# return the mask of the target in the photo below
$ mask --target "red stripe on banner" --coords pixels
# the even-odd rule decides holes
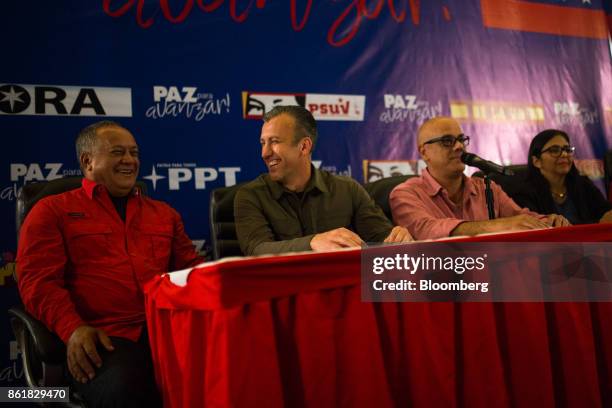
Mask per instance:
[[[545,4],[528,3],[516,0],[481,0],[482,18],[485,27],[552,34],[566,36],[571,36],[601,39],[607,39],[610,18],[606,22],[606,15],[603,10],[594,10]]]

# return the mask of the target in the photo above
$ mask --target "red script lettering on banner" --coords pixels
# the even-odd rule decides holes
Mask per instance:
[[[374,20],[379,18],[382,10],[386,5],[393,20],[399,24],[406,20],[407,9],[398,11],[401,7],[397,6],[398,0],[379,0],[369,1],[374,4],[370,6],[366,5],[367,0],[350,0],[347,6],[337,19],[333,22],[327,34],[327,40],[330,45],[338,47],[346,45],[355,37],[364,18]],[[154,16],[147,17],[143,15],[145,0],[103,0],[102,4],[104,12],[111,17],[118,18],[124,15],[134,7],[136,7],[136,20],[138,25],[143,28],[148,28],[152,26],[155,20]],[[213,0],[209,2],[202,0],[185,0],[182,8],[178,14],[173,14],[169,4],[169,0],[158,0],[164,18],[171,23],[182,23],[187,19],[196,4],[201,11],[211,13],[220,8],[226,0]],[[309,19],[313,0],[305,0],[302,14],[298,16],[298,0],[290,0],[290,16],[292,28],[296,31],[301,31],[306,25]],[[238,0],[227,0],[229,4],[229,10],[232,20],[238,23],[243,23],[248,18],[249,12],[254,2],[257,9],[265,8],[266,0],[250,0],[244,9],[238,10]],[[412,25],[420,25],[420,0],[405,0],[410,10]],[[450,13],[447,8],[442,7],[446,22],[450,20]]]

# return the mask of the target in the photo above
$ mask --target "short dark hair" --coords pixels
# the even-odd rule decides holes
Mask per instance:
[[[303,107],[296,105],[279,105],[267,112],[263,117],[263,121],[266,123],[279,115],[286,114],[294,118],[295,122],[296,131],[294,135],[294,143],[297,144],[302,138],[307,137],[311,139],[313,146],[311,152],[314,151],[318,136],[317,125],[312,113]]]
[[[529,149],[527,161],[528,168],[527,179],[537,180],[548,185],[548,183],[541,174],[540,170],[534,165],[532,157],[540,158],[543,149],[547,142],[556,136],[561,136],[570,144],[570,140],[568,134],[563,131],[555,129],[547,129],[537,134],[532,140]],[[567,177],[570,179],[576,178],[579,174],[574,163],[573,163]]]
[[[89,125],[80,131],[76,139],[75,145],[76,149],[77,159],[80,165],[80,158],[83,152],[92,153],[95,147],[97,139],[96,140],[97,131],[102,128],[109,127],[117,127],[125,129],[123,126],[116,122],[108,120],[103,120]]]

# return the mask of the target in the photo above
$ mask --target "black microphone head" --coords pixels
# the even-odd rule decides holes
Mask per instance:
[[[460,160],[465,164],[471,165],[471,164],[476,156],[475,154],[466,152],[464,151],[461,156]]]

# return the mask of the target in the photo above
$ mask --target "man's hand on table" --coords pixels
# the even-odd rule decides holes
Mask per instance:
[[[548,228],[550,227],[546,220],[541,220],[530,215],[526,214],[521,214],[515,216],[504,218],[500,218],[493,221],[501,223],[499,224],[503,226],[500,230],[513,231],[527,230]]]
[[[323,233],[315,234],[310,243],[311,249],[315,251],[324,251],[352,247],[359,247],[364,243],[359,236],[353,232],[345,228],[339,228]]]
[[[549,225],[553,227],[569,226],[573,225],[563,216],[558,214],[549,214],[546,218],[547,221]]]
[[[407,229],[404,227],[399,226],[395,226],[387,237],[384,241],[384,243],[397,243],[410,242],[414,241],[414,239]]]

